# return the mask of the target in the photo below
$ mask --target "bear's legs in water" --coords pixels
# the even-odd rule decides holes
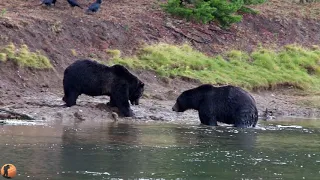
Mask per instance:
[[[234,126],[237,127],[243,128],[250,127],[255,127],[255,126],[257,122],[258,118],[257,118],[255,113],[249,110],[241,110],[240,113],[239,112],[235,118],[235,122]]]
[[[199,108],[198,110],[199,116],[201,123],[206,125],[213,126],[217,126],[217,120],[214,115],[212,107],[209,102],[204,102],[202,103],[201,103]]]

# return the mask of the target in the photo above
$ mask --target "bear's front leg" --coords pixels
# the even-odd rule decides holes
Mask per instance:
[[[214,115],[213,110],[211,105],[210,107],[210,103],[202,103],[199,108],[198,111],[200,120],[202,124],[212,126],[217,126],[217,120]]]
[[[69,93],[64,95],[63,99],[66,103],[67,108],[68,107],[72,107],[70,106],[76,105],[76,101],[79,95],[79,93],[75,92],[69,92]]]
[[[110,96],[110,100],[107,104],[107,106],[112,107],[116,107],[116,105],[115,100],[111,97],[113,96]]]
[[[131,117],[134,115],[130,107],[129,100],[129,96],[128,87],[124,84],[119,84],[113,88],[112,92],[110,97],[112,101],[111,100],[111,104],[115,103],[114,104],[119,110],[121,114],[119,115],[126,117]]]

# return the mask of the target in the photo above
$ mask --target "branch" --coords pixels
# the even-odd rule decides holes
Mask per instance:
[[[0,113],[0,119],[11,118],[11,120],[13,115],[16,119],[31,120],[35,120],[34,118],[30,117],[31,116],[25,114],[19,113],[4,109],[0,108],[0,112],[4,112],[10,115],[1,115]]]
[[[234,35],[232,32],[224,31],[220,29],[216,29],[212,27],[210,27],[207,29],[213,31],[223,34],[227,34]]]
[[[201,41],[193,38],[187,35],[180,31],[176,28],[167,24],[164,26],[166,27],[181,35],[186,38],[192,41],[194,41],[198,43],[206,43],[204,44],[210,43],[210,40],[204,39],[206,40]]]

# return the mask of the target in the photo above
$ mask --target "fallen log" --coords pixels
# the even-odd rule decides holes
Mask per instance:
[[[35,120],[35,119],[28,115],[27,114],[19,113],[13,111],[0,108],[0,119],[16,119],[31,120]],[[2,112],[4,113],[1,113]]]

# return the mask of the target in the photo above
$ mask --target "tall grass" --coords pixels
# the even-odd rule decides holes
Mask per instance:
[[[169,45],[163,43],[145,47],[134,57],[121,58],[117,57],[113,58],[112,63],[118,63],[133,68],[145,69],[154,71],[164,77],[171,77],[182,76],[199,80],[204,83],[221,84],[230,84],[243,87],[250,90],[255,89],[268,89],[276,87],[280,85],[291,85],[304,90],[320,90],[320,49],[316,47],[312,49],[306,49],[296,45],[292,45],[284,46],[281,50],[277,51],[261,48],[257,49],[250,54],[240,51],[235,50],[213,57],[207,56],[186,44],[179,46]]]
[[[39,51],[33,52],[30,51],[27,45],[21,45],[21,47],[20,48],[16,48],[16,46],[12,43],[3,48],[0,48],[0,61],[4,62],[8,60],[14,61],[17,65],[24,67],[28,67],[38,69],[47,69],[52,68],[52,65],[47,57],[41,54]]]

